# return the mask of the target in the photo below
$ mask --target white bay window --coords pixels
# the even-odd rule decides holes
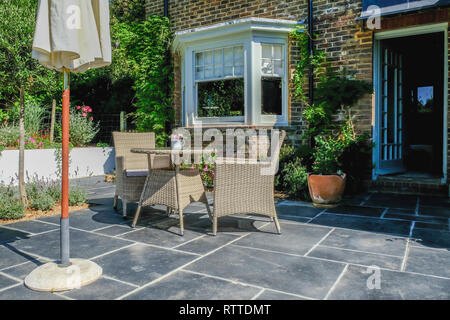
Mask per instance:
[[[201,123],[205,125],[286,125],[288,120],[288,80],[287,76],[288,46],[288,35],[295,27],[296,23],[292,21],[257,18],[248,18],[217,25],[179,32],[176,35],[174,49],[180,51],[182,58],[183,118],[183,125],[190,126]]]

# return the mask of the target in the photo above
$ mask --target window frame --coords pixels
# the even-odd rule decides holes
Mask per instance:
[[[251,125],[274,126],[287,126],[289,117],[289,100],[288,75],[290,57],[289,56],[289,32],[295,28],[295,24],[290,21],[268,19],[252,18],[245,21],[232,23],[228,26],[217,28],[213,26],[207,27],[201,30],[184,31],[179,33],[179,37],[175,42],[176,49],[180,47],[182,72],[181,76],[182,106],[182,126],[209,125]],[[216,117],[197,117],[198,101],[197,82],[212,81],[216,79],[195,80],[195,53],[239,45],[243,47],[244,57],[244,116]],[[262,51],[262,44],[282,44],[283,64],[284,74],[281,78],[282,88],[282,115],[262,115],[261,77],[267,77],[261,73]],[[239,78],[230,76],[215,80]],[[263,24],[263,27],[257,26],[256,22]],[[227,28],[235,28],[235,32]],[[254,26],[252,21],[256,21]]]
[[[246,87],[247,87],[245,75],[246,73],[246,57],[245,46],[238,43],[238,44],[222,46],[219,47],[215,46],[208,49],[196,50],[192,50],[192,57],[193,61],[192,70],[194,89],[194,108],[193,112],[194,118],[194,124],[199,123],[214,123],[218,122],[222,123],[226,122],[235,123],[243,123],[245,120],[245,116],[247,113],[247,102],[245,98],[246,94]],[[224,80],[231,80],[233,79],[244,79],[244,116],[236,116],[214,117],[198,117],[198,83],[207,82],[219,81]],[[196,73],[196,54],[198,53],[217,50],[222,49],[240,47],[238,46],[242,46],[243,50],[243,76],[225,76],[218,78],[205,79],[199,80],[195,79]],[[233,62],[233,68],[234,66],[234,60]]]

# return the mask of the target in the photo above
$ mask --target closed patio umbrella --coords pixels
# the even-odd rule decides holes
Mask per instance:
[[[111,63],[111,48],[109,18],[109,0],[39,0],[32,55],[41,64],[48,68],[63,72],[64,76],[63,106],[62,113],[62,184],[61,215],[61,259],[58,264],[49,263],[39,267],[29,274],[25,280],[25,284],[32,289],[42,291],[61,291],[75,288],[92,282],[99,278],[102,272],[101,268],[92,262],[80,259],[69,259],[69,223],[68,206],[69,184],[69,126],[70,92],[70,72],[76,73],[83,72],[89,69],[107,66]]]

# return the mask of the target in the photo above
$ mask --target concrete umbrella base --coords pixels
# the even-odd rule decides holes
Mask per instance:
[[[82,259],[70,259],[71,265],[67,267],[61,267],[57,264],[52,262],[42,265],[31,272],[25,279],[24,284],[29,288],[36,291],[47,292],[54,292],[65,291],[79,288],[92,283],[101,277],[103,269],[93,262]]]

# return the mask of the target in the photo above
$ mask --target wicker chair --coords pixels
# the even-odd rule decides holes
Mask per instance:
[[[276,149],[271,151],[271,161],[260,161],[253,163],[246,161],[246,163],[228,163],[225,161],[217,162],[216,167],[214,186],[214,209],[212,218],[213,222],[213,234],[216,235],[217,231],[218,218],[234,214],[258,214],[270,217],[274,222],[279,234],[281,234],[280,225],[277,216],[274,199],[274,172],[268,169],[277,165],[281,146],[284,140],[286,132],[282,130],[279,136],[279,143]]]
[[[127,214],[127,202],[139,202],[148,171],[148,159],[146,154],[137,154],[130,151],[133,148],[155,148],[155,135],[153,132],[143,133],[112,132],[115,150],[116,168],[116,191],[114,199],[114,207],[117,211],[118,197],[122,199],[123,214],[124,218]],[[152,156],[152,167],[157,168],[167,168],[170,164],[170,158],[167,156]]]

